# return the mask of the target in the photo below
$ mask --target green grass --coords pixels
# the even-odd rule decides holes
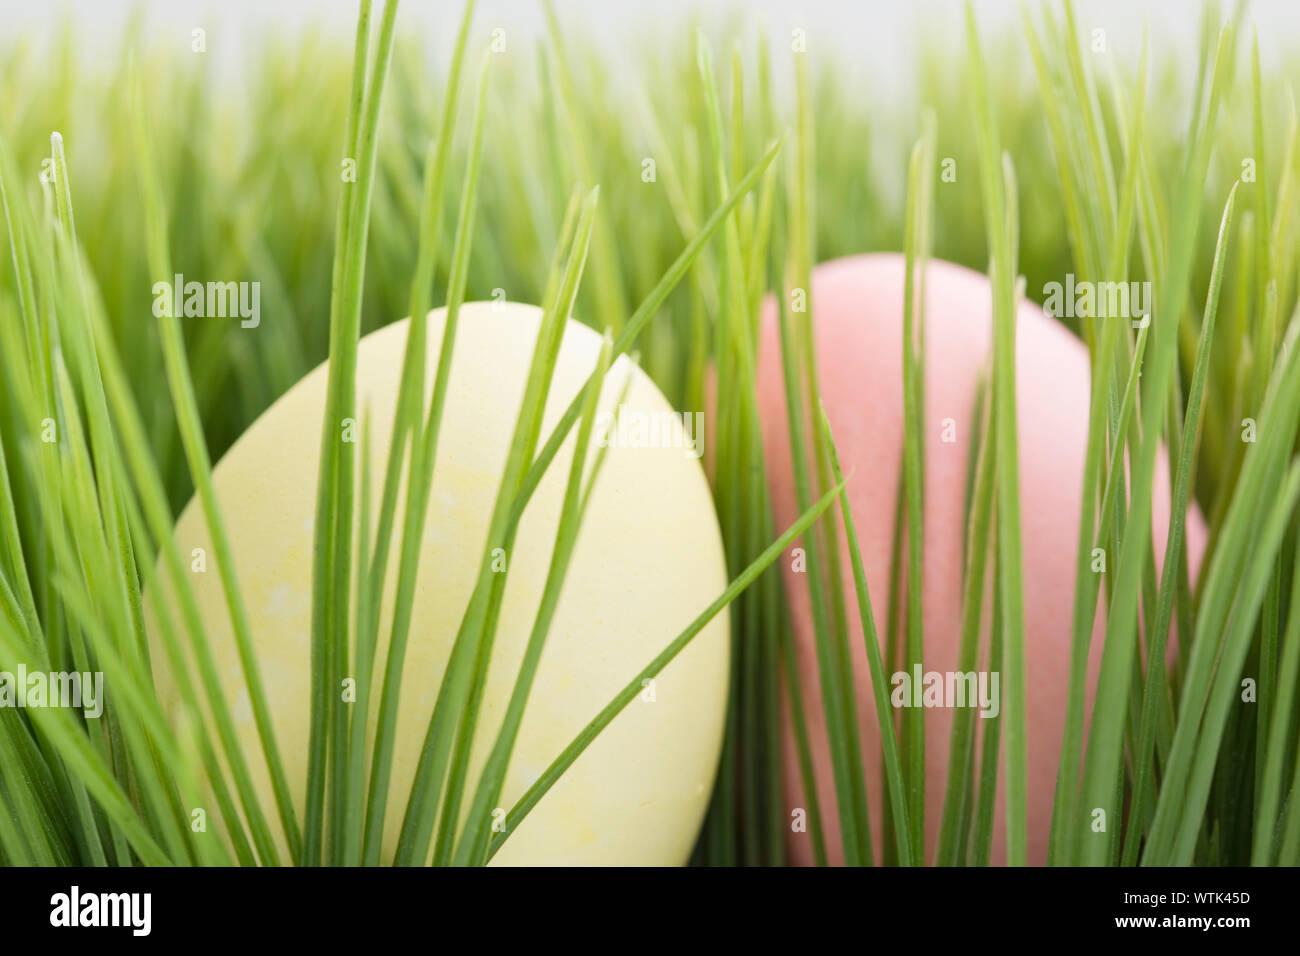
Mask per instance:
[[[482,707],[507,576],[491,572],[492,548],[509,548],[532,497],[566,440],[593,446],[596,398],[615,359],[632,355],[679,409],[709,409],[713,488],[731,585],[592,719],[506,814],[511,831],[650,679],[725,610],[733,662],[720,773],[693,862],[715,865],[783,865],[790,826],[783,738],[788,724],[816,862],[986,864],[997,812],[1004,814],[1007,862],[1027,862],[1029,638],[1026,622],[1016,415],[1015,301],[1072,271],[1079,281],[1153,281],[1157,296],[1149,324],[1066,319],[1093,359],[1064,726],[1048,860],[1092,864],[1300,864],[1300,529],[1297,524],[1300,369],[1294,348],[1300,230],[1294,57],[1265,70],[1246,18],[1206,9],[1194,76],[1181,76],[1155,33],[1135,63],[1090,52],[1071,3],[1050,4],[1004,35],[979,34],[968,16],[964,57],[929,42],[912,69],[926,109],[914,116],[848,86],[838,57],[794,52],[781,34],[721,47],[710,33],[671,30],[612,56],[546,3],[544,35],[493,54],[472,3],[442,25],[452,42],[445,66],[400,29],[396,2],[362,2],[352,49],[320,36],[267,38],[244,88],[216,83],[199,56],[162,47],[136,21],[117,68],[88,73],[70,30],[47,50],[13,39],[0,48],[0,192],[0,668],[104,670],[111,691],[101,722],[46,708],[1,711],[0,794],[0,864],[381,864],[385,820],[403,819],[396,864],[485,864],[509,837],[491,827],[533,683],[602,456],[574,455],[546,583],[504,715]],[[460,307],[502,292],[545,313],[484,550],[408,793],[393,792],[391,777],[411,611]],[[993,363],[977,401],[964,515],[959,666],[1002,671],[1003,713],[994,721],[954,715],[936,844],[926,845],[926,711],[889,707],[889,673],[926,660],[925,391],[924,264],[937,257],[988,271],[993,302]],[[313,567],[310,739],[277,741],[211,465],[277,396],[328,356]],[[895,529],[856,526],[848,499],[869,476],[843,473],[813,351],[817,303],[795,309],[818,261],[879,248],[905,252],[902,458]],[[172,523],[193,495],[203,508],[258,732],[251,748],[241,744]],[[340,426],[371,414],[356,402],[359,337],[406,314],[412,316],[392,434],[384,470],[372,475]],[[172,273],[259,279],[270,321],[252,334],[236,324],[150,317],[149,288]],[[756,381],[763,301],[775,297],[798,521],[776,526]],[[562,331],[571,316],[607,334],[598,365],[551,432],[541,422]],[[817,695],[800,686],[784,561],[804,548]],[[1172,515],[1159,574],[1151,535],[1157,450],[1169,451]],[[168,722],[155,693],[150,647],[161,647],[188,712]],[[894,535],[889,594],[869,594],[863,552]],[[1207,515],[1211,539],[1193,581],[1183,516],[1189,502]],[[1101,676],[1089,719],[1085,673],[1098,613],[1105,613]],[[858,700],[851,671],[851,633],[862,627],[872,695]],[[437,368],[426,369],[427,311],[448,307]],[[198,837],[189,813],[210,787],[219,842]],[[306,747],[307,780],[288,780],[281,751]],[[863,763],[863,727],[884,735],[880,766]],[[491,743],[484,767],[471,773],[470,742],[485,730]],[[391,632],[380,640],[382,595],[396,593]],[[274,798],[263,805],[251,769],[266,767]],[[352,712],[332,688],[359,674]],[[817,745],[831,754],[831,778],[813,777]],[[880,775],[883,806],[868,805],[867,774]],[[938,178],[947,157],[961,170],[956,184]],[[827,847],[828,819],[838,818],[841,846]],[[819,712],[829,730],[819,742],[807,719]],[[897,182],[871,158],[897,159]],[[358,717],[378,712],[376,740]],[[289,794],[306,784],[301,819]]]

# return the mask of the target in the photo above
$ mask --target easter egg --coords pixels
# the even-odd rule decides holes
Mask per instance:
[[[505,779],[499,805],[507,810],[589,722],[727,586],[720,531],[702,466],[681,432],[682,422],[647,375],[621,358],[605,378],[588,464],[606,446]],[[721,747],[729,669],[728,621],[725,612],[714,619],[597,738],[506,840],[494,864],[679,865],[686,862],[705,812]],[[541,321],[542,310],[523,304],[475,303],[462,306],[436,460],[402,681],[383,857],[391,861],[415,769],[455,635],[475,584]],[[214,469],[215,488],[228,530],[277,739],[301,821],[307,772],[313,534],[322,417],[326,404],[328,366],[322,364],[281,397],[242,436]],[[500,727],[546,582],[577,434],[575,427],[530,501],[508,560],[508,579],[468,771],[471,789]],[[190,577],[262,806],[286,855],[206,521],[196,498],[183,512],[174,531],[182,556],[207,554],[207,569]],[[362,338],[357,355],[358,411],[367,410],[374,527],[409,327],[405,319]],[[543,442],[596,367],[602,337],[575,321],[567,323],[545,407]],[[382,613],[370,731],[372,743],[392,618],[399,544],[394,544]],[[154,626],[151,638],[161,702],[176,718],[181,704]],[[429,318],[426,406],[441,346],[446,313],[438,309]],[[631,375],[618,417],[645,416],[658,430],[616,429],[613,412]],[[635,441],[639,434],[658,434],[659,441]],[[404,505],[398,505],[398,543]]]
[[[1088,350],[1072,333],[1029,301],[1017,304],[1016,387],[1024,585],[1028,778],[1028,862],[1045,863],[1066,707],[1079,521],[1091,383]],[[884,645],[896,500],[903,445],[902,355],[904,257],[896,254],[874,254],[829,261],[813,271],[810,305],[822,398],[843,463],[879,637]],[[922,591],[925,672],[956,673],[959,667],[965,492],[977,382],[992,366],[992,290],[984,275],[946,262],[931,261],[925,275],[924,581]],[[785,560],[801,682],[829,860],[843,859],[806,577]],[[764,310],[758,368],[759,401],[774,508],[781,527],[797,517],[775,305],[769,298]],[[880,736],[847,549],[841,542],[857,705],[875,852],[882,846]],[[926,860],[932,862],[942,813],[953,712],[951,707],[926,708]],[[1169,472],[1163,449],[1157,462],[1152,516],[1157,563],[1163,556],[1169,516]],[[787,809],[806,806],[794,742],[787,723],[785,750]],[[1186,518],[1190,568],[1194,575],[1207,537],[1204,522],[1194,507]],[[1089,710],[1100,663],[1105,618],[1099,613],[1091,646],[1088,686]],[[991,862],[1006,860],[1001,775]],[[811,835],[791,832],[788,845],[794,863],[813,861]]]

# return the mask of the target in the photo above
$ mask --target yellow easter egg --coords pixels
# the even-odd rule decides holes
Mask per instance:
[[[513,753],[499,805],[508,809],[583,727],[727,586],[721,536],[694,435],[648,377],[625,358],[615,362],[605,380],[589,461],[607,444]],[[680,865],[688,859],[709,800],[722,741],[729,663],[727,615],[718,615],[605,730],[510,835],[494,864]],[[541,309],[523,304],[471,303],[461,309],[405,656],[383,859],[391,862],[415,769],[457,629],[471,597],[542,317]],[[304,810],[309,725],[312,550],[321,421],[326,404],[328,366],[321,365],[281,397],[249,428],[214,469],[214,484],[226,523],[276,734],[300,821]],[[508,579],[472,753],[465,806],[504,715],[547,577],[577,432],[575,427],[530,501],[508,560]],[[181,513],[174,535],[182,556],[207,555],[206,571],[190,574],[205,627],[264,812],[287,856],[206,521],[197,498]],[[363,338],[357,357],[358,410],[369,410],[369,467],[374,486],[372,528],[387,459],[409,323],[404,319]],[[602,340],[594,331],[570,320],[564,334],[545,410],[543,441],[596,367]],[[382,615],[369,732],[372,743],[390,633],[404,504],[400,505]],[[152,621],[152,653],[162,705],[178,720],[182,704]],[[440,349],[446,313],[438,309],[429,318],[426,403]]]

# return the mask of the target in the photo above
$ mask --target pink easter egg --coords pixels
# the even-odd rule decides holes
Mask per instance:
[[[1027,675],[1028,861],[1045,863],[1066,707],[1076,552],[1090,396],[1090,364],[1086,347],[1069,330],[1027,300],[1017,306],[1016,365]],[[902,350],[904,259],[900,254],[869,254],[831,261],[814,269],[810,300],[822,397],[849,482],[849,495],[880,639],[885,639],[893,528],[903,439]],[[926,272],[925,479],[923,618],[925,671],[957,672],[962,589],[964,497],[977,379],[991,369],[992,291],[985,275],[949,263],[932,260]],[[841,864],[843,857],[817,665],[806,575],[783,560],[829,860]],[[775,304],[770,296],[764,306],[757,375],[766,458],[778,527],[786,527],[797,517]],[[840,543],[874,852],[878,860],[882,843],[880,737],[846,543]],[[953,709],[926,708],[926,861],[933,862],[942,811]],[[1169,515],[1169,472],[1163,448],[1157,466],[1152,519],[1157,563],[1162,562]],[[785,736],[787,811],[806,805],[788,719]],[[1193,577],[1205,547],[1206,525],[1194,505],[1187,516],[1187,545]],[[811,834],[791,832],[788,841],[792,863],[807,864],[813,861]],[[1089,710],[1099,667],[1105,620],[1098,614],[1089,667]],[[1000,775],[992,863],[1005,861],[1003,788]]]

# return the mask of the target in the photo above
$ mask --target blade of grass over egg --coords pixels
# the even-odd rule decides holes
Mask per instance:
[[[720,268],[704,281],[715,282],[719,291],[716,327],[715,490],[730,574],[737,574],[771,538],[768,499],[755,382],[755,358],[762,297],[766,284],[766,256],[776,167],[769,167],[763,177],[762,200],[767,212],[758,211],[751,193],[726,222]],[[779,684],[775,684],[775,649],[759,624],[770,601],[766,591],[781,585],[774,571],[764,576],[733,605],[730,615],[733,662],[721,769],[707,822],[703,845],[710,865],[757,864],[784,856],[779,763]],[[743,174],[743,73],[738,51],[732,51],[731,142],[725,144],[723,117],[708,44],[697,35],[696,60],[717,196],[729,194],[729,181]]]
[[[903,773],[897,740],[893,733],[892,715],[889,705],[889,683],[884,668],[860,549],[847,493],[841,493],[840,503],[850,554],[856,593],[882,744],[882,755],[892,807],[899,808],[893,819],[894,834],[898,865],[910,866],[920,861],[913,854]],[[823,408],[819,407],[819,423],[831,454],[832,475],[837,485],[847,488],[828,419]]]
[[[782,720],[782,674],[788,698],[788,713],[800,778],[806,799],[807,832],[812,843],[812,856],[816,866],[826,865],[826,850],[802,694],[799,684],[788,609],[778,572],[768,571],[769,579],[763,594],[762,620],[765,641],[768,645],[768,732],[765,739],[771,766],[769,781],[768,809],[772,833],[768,859],[770,865],[783,865],[786,861],[787,816],[785,798],[785,779],[781,748]],[[761,519],[760,533],[766,541],[775,535],[770,502],[765,499]]]
[[[561,228],[547,280],[543,301],[544,310],[549,309],[559,294],[567,256],[571,248],[583,208],[583,192],[580,186],[573,191]],[[514,502],[507,528],[512,535],[522,519],[532,494],[544,476],[546,470],[539,466],[545,453],[545,449],[533,462],[525,476]],[[639,358],[633,353],[633,364],[639,364]],[[548,468],[553,458],[548,458],[544,460]],[[557,452],[562,442],[555,442]]]
[[[905,275],[903,297],[903,406],[904,412],[903,467],[906,492],[907,590],[905,668],[912,676],[924,670],[924,649],[922,608],[924,585],[924,452],[925,414],[923,380],[925,357],[924,329],[924,274],[928,263],[932,216],[933,118],[927,113],[923,137],[915,144],[909,159],[907,213],[904,238]],[[919,862],[925,860],[925,807],[926,757],[924,708],[911,707],[903,715],[903,739],[908,758],[908,810],[906,815],[911,827],[910,840]]]
[[[979,455],[985,444],[985,439],[988,433],[989,387],[987,370],[981,370],[975,383],[971,417],[971,440],[967,455],[965,475],[963,486],[963,527],[962,550],[964,556],[968,550],[971,518],[973,511],[978,473]]]
[[[779,614],[768,617],[768,623],[777,633],[779,660],[788,701],[788,711],[794,739],[807,820],[807,832],[815,865],[826,866],[828,859],[817,782],[808,730],[808,715],[812,712],[805,710],[800,671],[797,660],[786,592],[781,582],[774,582],[766,611],[771,612],[774,603]],[[764,537],[769,540],[774,532],[769,501],[764,513]],[[773,261],[785,262],[784,249],[778,249]],[[889,826],[888,797],[885,793],[885,827]],[[782,837],[784,841],[785,822],[782,814]],[[885,850],[892,846],[886,841]]]
[[[978,476],[979,453],[989,442],[990,431],[988,417],[991,412],[987,376],[982,373],[976,387],[976,394],[972,417],[971,449],[968,455],[966,504],[963,510],[964,519],[963,550],[963,575],[969,574],[970,539],[972,535],[971,522],[975,514],[975,501],[974,494]],[[953,859],[955,865],[966,865],[970,854],[970,841],[975,809],[975,767],[978,754],[976,735],[972,733],[967,745],[968,751],[958,772],[964,777],[959,782],[962,803],[955,827],[955,834],[950,838],[955,844],[954,850],[947,851],[947,856]],[[935,863],[945,858],[944,836],[941,817],[940,845]],[[974,661],[978,662],[978,635],[977,631]],[[992,484],[989,485],[988,500],[992,500]],[[956,747],[958,743],[954,738],[949,747]],[[992,522],[991,502],[988,521]],[[987,596],[987,589],[980,599]],[[987,570],[988,557],[984,563]]]
[[[806,805],[803,810],[807,815],[807,833],[813,845],[813,861],[816,866],[827,866],[826,837],[822,823],[822,806],[818,797],[818,785],[813,767],[813,750],[810,743],[803,692],[800,688],[800,672],[794,652],[794,641],[790,633],[789,609],[782,601],[780,627],[775,625],[780,651],[781,670],[785,676],[785,687],[789,696],[790,725],[794,736],[794,751],[800,770],[800,780]],[[785,837],[784,818],[780,833]]]
[[[322,852],[332,864],[342,862],[348,783],[348,727],[339,690],[348,674],[350,603],[354,562],[355,492],[356,472],[354,442],[346,437],[347,426],[357,420],[357,392],[356,371],[371,204],[376,175],[380,109],[391,56],[398,0],[386,0],[375,44],[375,55],[367,61],[369,72],[356,133],[356,180],[346,192],[350,207],[343,250],[345,255],[338,316],[338,339],[332,346],[328,370],[326,411],[322,425],[321,478],[332,478],[332,482],[318,481],[317,533],[330,535],[328,578],[318,581],[313,574],[313,589],[325,587],[322,649],[328,685],[326,724],[328,731],[328,817]],[[332,503],[329,515],[320,515],[319,501],[324,491],[330,494]],[[317,829],[310,827],[306,851],[314,857]]]
[[[598,437],[597,446],[593,461],[588,470],[588,475],[579,506],[578,520],[580,529],[581,518],[585,514],[588,501],[595,487],[595,476],[599,474],[610,448],[614,444],[610,437],[610,432],[617,427],[618,408],[625,405],[627,397],[635,380],[635,371],[640,368],[640,356],[634,353],[629,359],[628,366],[617,400],[614,404],[615,414]],[[594,380],[590,379],[585,387],[589,387]]]
[[[746,595],[745,630],[750,651],[745,689],[745,778],[741,816],[767,821],[766,828],[742,823],[742,833],[754,833],[747,845],[748,862],[782,866],[786,857],[784,814],[784,779],[781,761],[781,699],[778,637],[782,581],[779,568],[771,568]],[[756,360],[764,294],[768,283],[768,262],[776,173],[774,166],[765,173],[755,216],[749,217],[745,270],[748,290],[747,315],[749,319],[743,332],[743,425],[745,455],[746,532],[745,555],[753,555],[775,535],[771,515],[772,504],[766,478],[768,471],[756,395]]]
[[[784,375],[787,386],[787,416],[796,480],[796,501],[802,509],[810,504],[817,488],[829,487],[830,458],[819,428],[813,427],[807,443],[804,421],[815,423],[815,404],[820,393],[811,310],[811,274],[815,251],[815,133],[811,85],[805,55],[795,56],[796,149],[788,156],[792,186],[788,193],[788,261],[785,265],[788,290],[778,309],[782,331],[790,323],[789,336],[781,338]],[[828,511],[805,543],[808,554],[810,596],[813,603],[814,635],[818,651],[818,671],[828,716],[827,729],[833,765],[838,767],[836,788],[842,838],[846,845],[845,863],[870,863],[873,857],[847,631],[847,607],[840,558],[838,525],[834,511]],[[807,459],[809,450],[817,484],[812,483]],[[802,309],[797,309],[795,297],[802,293]]]
[[[590,490],[598,478],[599,457],[584,490],[583,481],[603,380],[609,370],[613,335],[607,330],[595,371],[584,390],[584,405],[547,578],[531,632],[502,723],[478,781],[475,797],[469,809],[467,820],[452,862],[462,866],[483,862],[488,848],[488,840],[493,828],[493,811],[502,789],[510,758],[576,543]],[[507,819],[504,823],[508,830],[511,822]]]
[[[906,501],[904,464],[900,459],[894,492],[895,506],[892,527],[890,557],[890,573],[886,619],[886,638],[885,661],[887,673],[897,673],[901,651],[902,630],[900,620],[902,611],[904,570],[903,551]],[[894,808],[887,789],[882,794],[882,825],[884,830],[892,829]],[[882,849],[882,862],[886,865],[897,865],[896,848],[887,842]],[[898,740],[899,734],[896,720],[891,730]],[[880,772],[884,777],[885,771],[882,756]]]
[[[465,294],[476,218],[479,172],[483,149],[483,128],[490,58],[485,53],[478,79],[470,154],[451,255],[448,298],[430,407],[422,432],[413,431],[411,456],[394,613],[381,695],[365,821],[364,859],[367,865],[378,864],[381,852],[406,647],[410,631],[416,584],[442,420],[448,391],[460,310]],[[423,362],[416,360],[421,370],[411,380],[410,388],[416,389],[416,409],[422,408]],[[413,298],[424,294],[413,289]]]
[[[349,720],[348,783],[345,810],[345,820],[340,857],[346,865],[360,865],[363,823],[362,825],[361,791],[369,707],[369,691],[375,653],[375,641],[366,631],[373,599],[365,572],[356,575],[356,628],[357,636],[353,670],[354,694]],[[369,428],[372,418],[368,400],[362,413],[361,432],[359,519],[357,553],[363,567],[371,548],[372,459]]]
[[[973,446],[976,461],[967,519],[958,672],[975,673],[978,667],[979,638],[984,618],[984,601],[987,588],[986,574],[989,556],[990,532],[994,509],[995,451],[993,431],[984,420]],[[962,860],[973,799],[976,746],[976,710],[965,706],[954,713],[949,756],[947,784],[935,861],[940,866],[958,865]],[[992,412],[991,402],[986,408],[985,420]],[[977,399],[976,414],[980,403]]]
[[[482,646],[490,648],[509,565],[500,574],[493,570],[493,551],[500,548],[510,555],[510,515],[538,438],[544,405],[565,324],[577,291],[592,231],[598,191],[593,189],[586,197],[565,270],[554,299],[547,304],[538,337],[518,419],[494,507],[476,586],[454,643],[416,771],[396,857],[398,865],[422,865],[428,857],[444,781],[460,724],[471,716],[464,712],[472,691]],[[448,782],[447,795],[458,801],[460,794],[451,788],[464,780]]]
[[[1144,690],[1142,716],[1138,750],[1134,757],[1133,808],[1143,808],[1154,789],[1152,762],[1158,713],[1165,694],[1163,662],[1172,614],[1181,552],[1184,546],[1186,518],[1197,429],[1208,370],[1226,254],[1226,244],[1231,224],[1238,183],[1234,183],[1226,202],[1221,222],[1195,366],[1189,392],[1188,404],[1174,480],[1169,523],[1154,631],[1147,638],[1148,676]],[[1142,817],[1131,817],[1124,847],[1123,864],[1131,866],[1137,863],[1139,839],[1145,828]]]
[[[335,711],[333,686],[338,596],[332,593],[340,523],[351,529],[351,514],[340,515],[337,494],[341,466],[337,431],[343,397],[345,364],[341,359],[330,363],[325,414],[322,423],[321,449],[313,539],[311,638],[311,694],[306,793],[301,864],[314,865],[322,862],[327,777]],[[337,205],[330,292],[329,357],[341,356],[345,346],[344,299],[352,235],[353,195],[357,186],[356,179],[341,189]],[[358,140],[364,102],[370,31],[371,0],[361,0],[354,46],[353,65],[342,160],[358,163]]]
[[[828,737],[844,854],[845,865],[863,865],[867,859],[858,829],[869,826],[864,809],[853,797],[853,755],[848,751],[852,702],[843,700],[843,685],[835,666],[823,587],[820,554],[808,541],[805,546],[805,560],[817,663]],[[785,400],[797,505],[804,512],[812,505],[811,487],[801,394],[801,379],[784,296],[778,305]]]
[[[974,832],[971,837],[970,860],[976,866],[990,866],[1002,741],[1003,714],[1000,708],[997,715],[986,720],[980,751],[980,774],[973,819]],[[991,627],[985,668],[990,671],[1004,660],[1004,650],[1003,587],[1000,583],[1002,555],[994,540],[992,550],[994,567],[993,574]],[[992,524],[994,538],[998,535],[999,527],[996,517]],[[994,510],[998,507],[995,493]]]
[[[240,866],[255,866],[257,861],[231,793],[225,770],[220,766],[207,723],[199,715],[198,703],[200,698],[183,659],[180,642],[170,608],[165,607],[159,597],[159,590],[163,585],[152,566],[146,562],[142,567],[144,593],[150,596],[151,608],[180,698],[186,703],[178,736],[184,738],[181,746],[188,746],[190,752],[197,752],[202,772],[202,780],[210,786],[219,813],[234,852],[234,859]],[[198,848],[206,865],[232,865],[230,857],[221,841],[198,840]],[[129,517],[141,540],[145,540],[147,522],[134,502],[130,502]]]
[[[783,141],[779,139],[770,145],[763,157],[746,175],[725,200],[706,220],[642,302],[615,339],[614,350],[615,358],[628,352],[646,326],[662,306],[675,287],[687,273],[743,196],[752,190],[778,153]],[[517,507],[521,512],[580,415],[580,394],[571,403],[555,426],[531,465],[522,485]]]
[[[760,656],[753,690],[755,715],[753,721],[752,785],[761,789],[762,802],[757,813],[768,824],[763,831],[764,844],[760,860],[770,866],[783,866],[787,859],[784,788],[785,780],[782,756],[782,698],[780,678],[780,630],[783,626],[782,585],[779,568],[773,568],[763,576],[753,597],[753,621],[761,622],[755,627]],[[752,499],[755,503],[750,542],[770,541],[775,533],[771,516],[772,506],[766,483],[766,470],[762,452],[762,436],[757,422],[751,422],[752,446],[751,459],[757,467],[751,467]]]
[[[349,746],[349,786],[345,814],[343,861],[353,864],[362,862],[363,804],[367,724],[382,591],[387,572],[402,464],[407,447],[416,448],[423,401],[427,347],[427,314],[437,255],[445,182],[456,121],[461,75],[474,3],[470,0],[465,7],[450,66],[437,135],[426,153],[417,262],[410,288],[410,324],[373,548],[366,568],[367,550],[360,550],[364,585],[359,591],[357,619],[356,690]],[[417,455],[412,450],[409,483],[418,487]],[[444,332],[444,341],[450,353],[450,339]],[[470,170],[467,181],[476,175],[475,169]]]
[[[684,649],[699,632],[740,594],[784,552],[786,548],[831,506],[843,489],[841,485],[833,488],[801,516],[725,589],[723,593],[638,674],[628,684],[587,726],[539,777],[509,811],[506,816],[516,833],[521,822],[594,740],[643,689],[643,681],[654,678]],[[489,847],[488,860],[492,858],[507,838],[509,834],[495,834]]]
[[[744,280],[736,209],[723,226],[723,248],[718,271],[719,306],[715,326],[715,353],[717,418],[716,471],[719,476],[743,473],[744,450],[740,446],[741,386],[745,373],[738,354],[746,348],[747,317],[744,313]],[[729,687],[724,739],[716,788],[708,818],[710,865],[734,866],[739,860],[735,811],[742,764],[739,747],[742,670],[750,655],[743,641],[743,620],[740,614],[731,615]],[[727,168],[722,115],[710,48],[701,31],[696,34],[696,59],[703,97],[713,175],[719,195],[727,193]],[[730,576],[738,570],[743,556],[739,528],[743,503],[740,489],[721,479],[715,491]],[[733,152],[740,144],[732,142]]]
[[[474,661],[469,692],[456,733],[443,803],[441,823],[435,832],[434,865],[447,865],[452,859],[456,831],[460,821],[460,806],[468,780],[468,766],[487,680],[502,605],[509,562],[523,509],[512,506],[507,515],[504,533],[498,540],[501,554],[507,557],[506,570],[492,575],[491,588]],[[575,272],[571,262],[557,283],[547,283],[555,289],[549,303],[557,319],[549,337],[540,334],[534,356],[534,375],[527,386],[537,389],[532,393],[526,392],[518,427],[527,429],[525,443],[518,460],[517,478],[522,481],[523,469],[535,452],[550,384],[581,279],[584,259],[578,258]],[[590,239],[583,219],[579,220],[577,236],[583,243],[581,254],[585,257]],[[583,209],[584,217],[597,202],[597,187],[587,195]],[[491,551],[484,554],[483,567],[488,568]],[[594,211],[589,220],[594,228]]]
[[[784,777],[781,759],[781,694],[778,657],[779,649],[776,632],[781,621],[780,592],[782,585],[779,567],[766,572],[747,596],[746,633],[749,641],[750,665],[746,683],[747,701],[745,735],[747,772],[743,793],[748,796],[741,814],[768,822],[766,828],[744,824],[745,831],[755,830],[752,843],[748,845],[749,862],[783,866],[786,857],[784,815]],[[766,482],[767,470],[757,409],[748,404],[746,422],[748,449],[748,551],[752,552],[774,536],[771,517],[771,502]],[[755,394],[752,385],[747,394]]]
[[[289,786],[274,733],[268,700],[253,645],[247,609],[239,586],[233,554],[212,479],[212,469],[187,368],[185,349],[179,319],[174,315],[160,317],[168,381],[176,411],[183,444],[210,534],[253,714],[276,801],[279,818],[293,858],[296,862],[302,846]],[[137,161],[146,212],[149,259],[153,275],[172,275],[166,236],[165,216],[157,188],[157,176],[148,142],[138,74],[133,85]],[[263,821],[253,822],[253,835],[264,861],[275,862],[277,855]],[[250,811],[255,800],[245,786],[245,809]]]
[[[968,60],[974,79],[975,113],[980,143],[980,164],[991,265],[994,325],[993,428],[997,459],[997,545],[1000,562],[999,588],[1002,600],[1001,610],[1005,628],[1003,669],[1006,760],[1007,863],[1024,866],[1026,850],[1027,780],[1023,580],[1021,547],[1015,377],[1016,246],[1017,218],[1014,181],[1009,160],[999,149],[996,123],[990,104],[986,74],[971,6],[966,5]]]

